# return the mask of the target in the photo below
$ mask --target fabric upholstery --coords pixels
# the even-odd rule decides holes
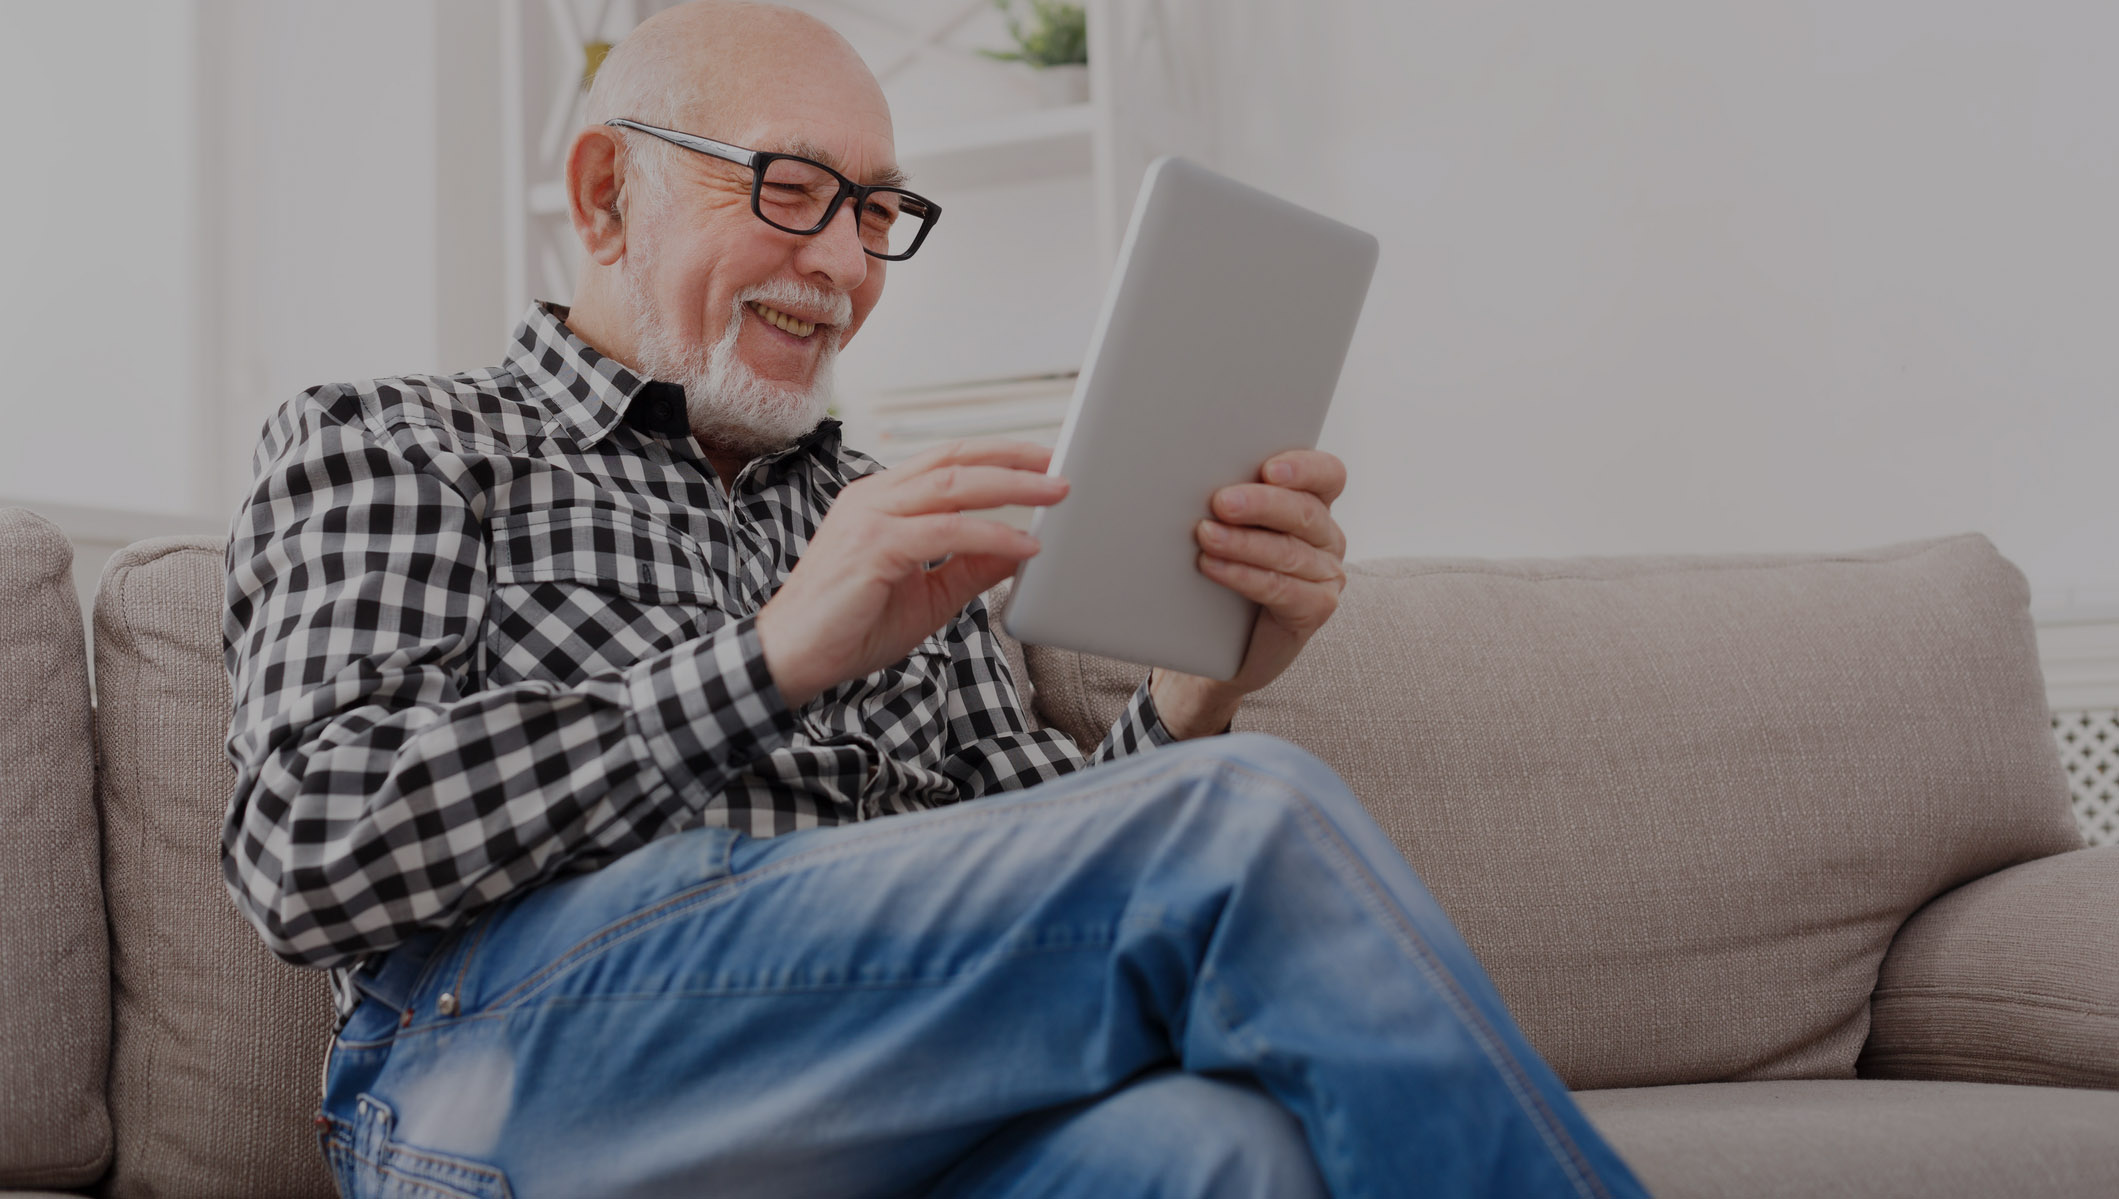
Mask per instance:
[[[1339,613],[1282,679],[1247,702],[1234,727],[1280,735],[1321,754],[1363,798],[1463,931],[1538,1048],[1574,1088],[1782,1078],[1852,1078],[1880,960],[1905,917],[1936,894],[1996,869],[2080,847],[2048,721],[2024,579],[1983,537],[1966,536],[1840,555],[1506,561],[1394,560],[1355,564]],[[1042,718],[1079,738],[1094,736],[1139,683],[1141,668],[1034,646],[1027,653]]]
[[[1659,1199],[2097,1199],[2119,1194],[2119,1093],[1961,1083],[1834,1080],[1693,1085],[1585,1092],[1576,1095],[1589,1117]]]
[[[89,692],[81,610],[70,578],[71,549],[58,527],[20,508],[0,509],[0,905],[5,931],[0,937],[0,1186],[65,1186],[91,1182],[103,1172],[111,1150],[111,1130],[104,1089],[109,1043],[109,996],[99,837],[93,798],[94,771]]]
[[[1885,959],[1872,1007],[1872,1031],[1860,1065],[1863,1075],[2119,1089],[2119,846],[2053,856],[1980,879],[1935,900],[1906,923]]]
[[[222,884],[218,840],[233,777],[221,750],[231,706],[218,633],[224,570],[219,543],[201,538],[166,538],[134,545],[108,564],[95,607],[95,647],[100,701],[96,719],[103,759],[100,799],[105,829],[115,1027],[109,1088],[117,1142],[107,1194],[292,1199],[333,1194],[310,1128],[332,1014],[325,976],[282,965],[239,917]]]

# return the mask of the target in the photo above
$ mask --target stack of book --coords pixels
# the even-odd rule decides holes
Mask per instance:
[[[970,438],[1001,437],[1028,441],[1049,447],[1055,444],[1074,390],[1076,375],[1071,373],[898,389],[874,394],[847,416],[849,444],[892,468],[935,446]],[[1027,528],[1029,509],[1009,508],[987,513]]]

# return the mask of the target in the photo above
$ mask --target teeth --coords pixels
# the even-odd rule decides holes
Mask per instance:
[[[816,325],[810,322],[802,321],[756,301],[752,301],[747,304],[752,310],[770,323],[795,336],[806,338],[814,332]]]

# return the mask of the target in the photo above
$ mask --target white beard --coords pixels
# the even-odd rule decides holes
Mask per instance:
[[[640,369],[651,378],[681,386],[685,390],[690,426],[703,445],[715,450],[753,457],[783,449],[815,429],[827,412],[832,397],[835,359],[845,325],[851,320],[851,300],[844,294],[782,279],[744,288],[733,298],[725,333],[710,346],[684,343],[657,317],[642,274],[629,262],[620,268],[624,299]],[[792,307],[828,314],[828,329],[820,326],[814,336],[821,338],[812,381],[807,387],[792,387],[763,380],[740,359],[736,350],[746,303],[752,299],[775,307]]]

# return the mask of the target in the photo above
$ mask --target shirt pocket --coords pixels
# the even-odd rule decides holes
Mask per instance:
[[[501,514],[490,523],[491,586],[484,661],[488,686],[535,679],[570,685],[599,672],[619,670],[718,628],[725,620],[720,587],[697,544],[674,529],[636,514],[607,508],[569,507]]]
[[[569,507],[502,514],[492,521],[493,579],[496,584],[568,583],[607,591],[641,604],[702,604],[721,607],[719,589],[698,545],[671,527],[636,514],[607,508]]]

